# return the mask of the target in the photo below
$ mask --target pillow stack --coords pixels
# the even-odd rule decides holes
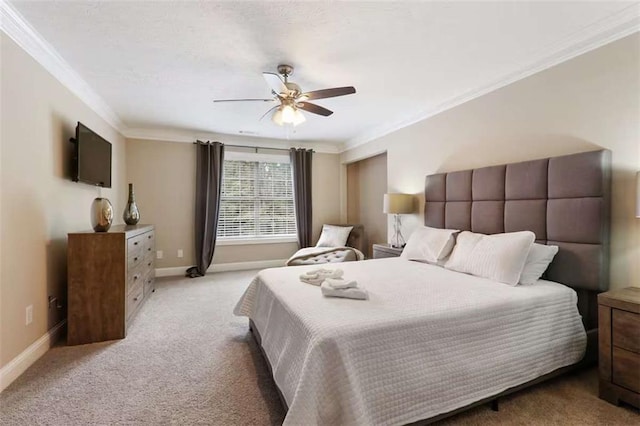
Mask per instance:
[[[464,231],[458,235],[457,242],[449,259],[444,266],[448,269],[482,277],[514,286],[518,284],[531,247],[535,239],[535,233],[528,231],[488,235]]]
[[[520,284],[534,284],[546,270],[558,251],[558,246],[547,246],[534,243],[535,234],[529,231],[525,231],[488,235],[464,231],[458,235],[456,244],[450,257],[444,266],[448,269],[486,278],[513,286]]]

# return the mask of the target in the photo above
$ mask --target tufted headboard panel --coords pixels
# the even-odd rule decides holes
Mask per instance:
[[[568,285],[578,291],[595,292],[608,290],[609,276],[611,153],[608,149],[518,163],[430,175],[426,177],[425,194],[425,226],[466,230],[488,234],[529,230],[534,232],[538,243],[559,245],[559,251],[547,272],[545,278]],[[595,297],[583,297],[580,304],[595,305]],[[591,311],[594,306],[583,307]]]

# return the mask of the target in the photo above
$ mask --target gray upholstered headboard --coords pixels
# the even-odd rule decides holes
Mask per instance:
[[[425,189],[425,226],[466,230],[487,234],[528,230],[534,231],[538,243],[558,245],[559,251],[546,274],[545,278],[570,286],[578,292],[580,309],[588,330],[597,324],[596,293],[609,288],[609,266],[611,167],[611,153],[607,150],[596,151],[470,170],[427,175]]]

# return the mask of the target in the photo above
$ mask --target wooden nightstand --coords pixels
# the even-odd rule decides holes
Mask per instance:
[[[621,400],[640,409],[640,288],[634,287],[629,287],[623,289],[606,292],[598,295],[599,329],[599,397],[617,405]]]
[[[404,249],[402,248],[394,248],[389,244],[373,244],[373,258],[376,259],[380,258],[399,257]]]

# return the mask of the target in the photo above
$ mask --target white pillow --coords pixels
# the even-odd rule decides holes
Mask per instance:
[[[342,247],[346,246],[347,240],[351,231],[353,228],[352,226],[346,227],[330,225],[324,224],[322,230],[320,237],[315,247]]]
[[[546,270],[559,250],[558,246],[550,245],[543,245],[534,243],[530,250],[523,270],[521,274],[519,283],[525,285],[534,284],[542,275]]]
[[[514,286],[518,284],[530,249],[535,239],[534,232],[526,231],[488,235],[464,231],[458,235],[456,244],[450,257],[444,266],[448,269],[471,274]]]
[[[413,231],[400,257],[410,260],[432,263],[437,263],[449,255],[455,244],[455,234],[460,230],[443,229],[433,228],[424,226]]]

